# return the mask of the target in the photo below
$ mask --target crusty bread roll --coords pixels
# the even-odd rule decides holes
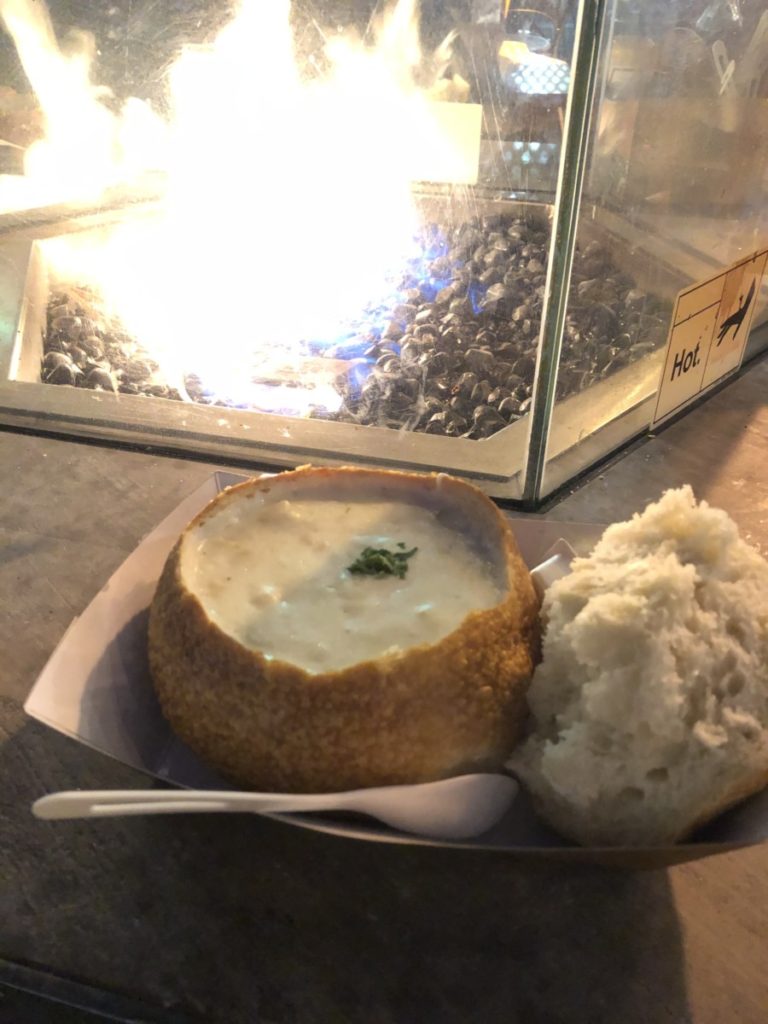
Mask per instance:
[[[737,528],[725,513],[696,502],[689,486],[669,492],[629,522],[610,526],[590,557],[574,560],[571,574],[554,583],[545,596],[542,613],[545,625],[543,656],[529,691],[532,733],[509,763],[531,791],[539,813],[558,831],[584,845],[654,846],[675,843],[728,807],[768,785],[768,563],[738,536]]]
[[[281,791],[321,791],[431,780],[466,771],[498,768],[521,732],[526,710],[524,694],[538,653],[538,603],[508,521],[478,489],[451,477],[370,470],[306,468],[252,481],[223,492],[188,526],[169,557],[152,604],[149,629],[150,666],[162,709],[177,734],[220,774],[245,787]],[[391,571],[379,571],[380,557],[392,560]]]

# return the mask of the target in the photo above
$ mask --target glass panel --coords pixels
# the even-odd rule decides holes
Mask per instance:
[[[566,96],[587,96],[589,81],[574,81],[577,9],[607,15],[589,29],[601,42],[596,102],[577,114],[589,131],[585,186],[560,198],[582,204],[550,432],[549,402],[539,403],[532,445],[547,444],[546,494],[648,424],[672,302],[678,289],[768,242],[768,15],[763,0],[539,0],[520,5],[507,0],[403,0],[388,7],[370,0],[219,3],[202,0],[85,2],[0,0],[0,256],[6,268],[0,289],[0,414],[5,422],[146,443],[255,462],[365,461],[453,471],[475,478],[494,495],[520,498],[548,261],[552,262],[552,295],[568,268],[562,252],[549,255],[555,186],[562,167]],[[539,382],[544,397],[551,385],[546,351]],[[765,290],[754,323],[768,321]]]
[[[599,99],[595,107],[588,177],[583,194],[576,255],[550,437],[544,490],[547,494],[650,424],[674,295],[681,289],[768,244],[768,12],[762,0],[615,0],[605,27]],[[755,315],[754,326],[768,319],[765,287]],[[760,335],[754,331],[749,354],[761,347]]]
[[[0,256],[9,267],[0,295],[0,413],[5,421],[262,462],[371,461],[465,473],[499,496],[520,497],[551,223],[573,44],[575,3],[538,0],[532,8],[494,0],[404,0],[386,7],[373,1],[212,3],[201,0],[75,2],[28,0],[0,0],[3,26],[0,95]]]

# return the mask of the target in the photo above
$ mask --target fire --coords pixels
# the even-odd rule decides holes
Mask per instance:
[[[211,46],[186,48],[168,74],[169,117],[162,121],[147,105],[131,99],[114,114],[91,79],[87,52],[61,53],[42,2],[0,0],[0,15],[13,38],[45,116],[46,136],[27,151],[26,174],[15,190],[0,192],[0,207],[34,205],[98,195],[117,182],[134,181],[153,169],[163,172],[162,200],[156,216],[128,222],[101,236],[67,236],[45,244],[51,263],[62,275],[95,283],[109,306],[177,383],[192,370],[213,390],[233,401],[253,401],[253,379],[264,380],[290,364],[300,373],[310,355],[302,343],[333,345],[363,308],[387,302],[397,275],[418,255],[414,238],[418,222],[411,192],[416,168],[440,158],[454,176],[466,175],[466,156],[447,133],[429,93],[436,80],[418,84],[423,68],[416,0],[401,0],[380,27],[374,47],[350,36],[336,36],[327,44],[328,73],[308,75],[294,61],[288,0],[247,0]],[[333,387],[316,368],[304,404],[333,403]]]
[[[45,3],[33,0],[0,0],[0,18],[14,40],[26,75],[35,92],[44,116],[45,136],[31,145],[25,155],[25,176],[20,182],[6,176],[0,189],[0,209],[9,210],[79,199],[95,198],[111,185],[133,179],[161,159],[165,126],[147,105],[132,99],[127,101],[119,115],[113,114],[104,103],[109,93],[90,82],[90,71],[93,55],[93,40],[86,34],[71,33],[69,53],[65,54],[58,45]]]

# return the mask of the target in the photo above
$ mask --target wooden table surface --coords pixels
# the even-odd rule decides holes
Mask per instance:
[[[0,953],[0,1023],[25,1024],[109,1020],[213,1022],[217,1024],[460,1024],[764,1024],[768,1017],[768,844],[663,871],[624,873],[596,868],[524,865],[502,855],[350,842],[251,817],[128,818],[90,823],[35,821],[28,808],[45,791],[67,788],[132,786],[135,773],[25,718],[20,705],[64,630],[146,532],[213,471],[209,464],[2,432],[0,518]],[[764,360],[688,416],[604,468],[545,512],[551,518],[597,522],[625,518],[669,487],[691,482],[698,496],[729,511],[746,536],[768,553],[768,363]],[[24,990],[46,990],[65,1002],[45,1003]]]

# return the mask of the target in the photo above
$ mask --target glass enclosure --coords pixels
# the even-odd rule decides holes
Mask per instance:
[[[471,478],[495,497],[534,504],[650,426],[676,293],[768,244],[768,13],[762,0],[543,0],[527,6],[493,0],[369,0],[241,2],[106,0],[0,0],[0,418],[5,424],[265,465],[356,462],[452,472]],[[765,288],[759,293],[747,358],[761,350],[767,313]]]
[[[762,0],[717,0],[709,3],[678,0],[622,0],[609,6],[600,37],[595,102],[592,113],[576,239],[577,252],[588,255],[596,222],[615,239],[612,251],[622,272],[634,279],[629,291],[621,274],[605,273],[603,252],[574,270],[568,306],[571,316],[587,301],[593,323],[593,341],[600,349],[597,359],[622,368],[609,389],[592,388],[593,396],[580,407],[564,399],[566,381],[584,368],[583,342],[564,336],[543,492],[552,491],[608,451],[647,428],[654,408],[672,304],[677,291],[768,245],[768,9]],[[765,346],[766,290],[758,295],[748,358]],[[596,402],[605,403],[601,426],[594,424]]]

